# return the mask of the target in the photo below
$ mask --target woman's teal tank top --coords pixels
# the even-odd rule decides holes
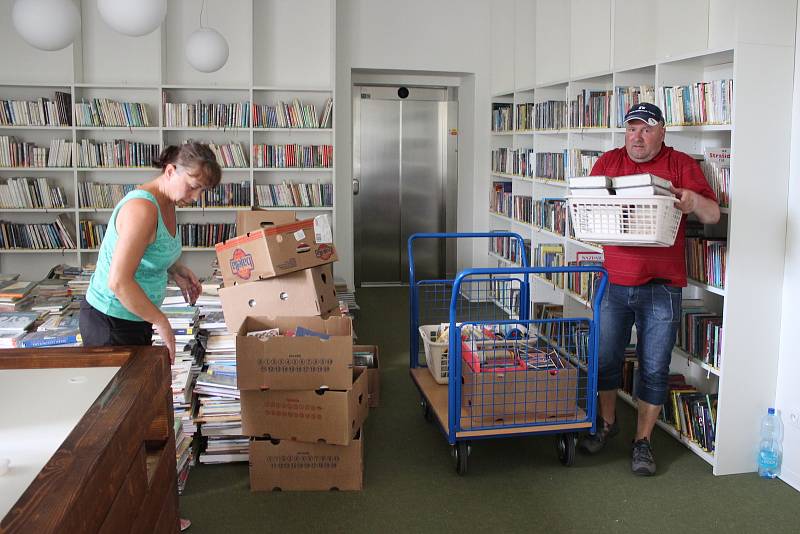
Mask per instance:
[[[147,247],[135,274],[135,279],[155,306],[160,307],[164,299],[168,276],[167,270],[176,262],[181,253],[181,240],[178,231],[174,238],[168,231],[163,221],[157,200],[151,193],[139,188],[128,193],[115,207],[110,218],[99,252],[95,271],[91,277],[85,300],[96,309],[112,317],[142,322],[142,319],[125,308],[108,286],[109,274],[112,256],[116,247],[118,236],[115,225],[117,213],[127,201],[137,198],[144,198],[155,204],[158,210],[158,221],[155,241]]]

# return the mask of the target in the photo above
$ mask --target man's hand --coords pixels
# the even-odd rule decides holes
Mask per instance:
[[[713,200],[705,197],[693,191],[687,189],[671,187],[672,193],[676,195],[677,199],[674,206],[685,214],[694,213],[698,220],[704,224],[715,224],[719,221],[720,215],[720,210],[718,204]]]
[[[202,292],[202,286],[195,274],[187,267],[177,262],[169,271],[176,284],[180,289],[185,300],[188,304],[193,305]]]
[[[674,205],[677,209],[681,210],[682,213],[687,214],[694,212],[696,210],[698,203],[698,194],[693,191],[687,189],[671,187],[671,191],[678,199]]]

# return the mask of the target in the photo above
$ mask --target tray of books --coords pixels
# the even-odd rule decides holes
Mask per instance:
[[[645,174],[612,178],[597,176],[570,178],[570,194],[567,198],[572,226],[576,239],[610,245],[668,247],[674,244],[682,215],[681,211],[674,206],[675,200],[669,189],[670,181],[651,175]]]

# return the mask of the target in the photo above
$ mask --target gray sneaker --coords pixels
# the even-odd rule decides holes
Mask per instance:
[[[596,433],[585,435],[580,441],[578,447],[586,453],[592,454],[596,453],[603,449],[607,441],[619,433],[619,427],[616,420],[609,426],[601,417]]]
[[[634,442],[632,449],[632,456],[631,469],[635,474],[645,476],[651,476],[655,474],[656,470],[656,465],[650,442],[647,438],[643,438]]]

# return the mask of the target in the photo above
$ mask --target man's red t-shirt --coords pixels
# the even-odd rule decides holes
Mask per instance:
[[[654,279],[668,280],[670,285],[682,287],[686,286],[685,245],[686,216],[683,215],[675,242],[671,247],[604,246],[604,265],[608,272],[611,283],[627,286],[642,285]],[[696,161],[688,155],[662,144],[661,150],[652,160],[639,164],[630,159],[624,147],[605,152],[592,167],[591,175],[605,175],[611,177],[643,173],[649,173],[670,180],[675,187],[692,190],[705,197],[717,201],[716,196],[709,185]]]

